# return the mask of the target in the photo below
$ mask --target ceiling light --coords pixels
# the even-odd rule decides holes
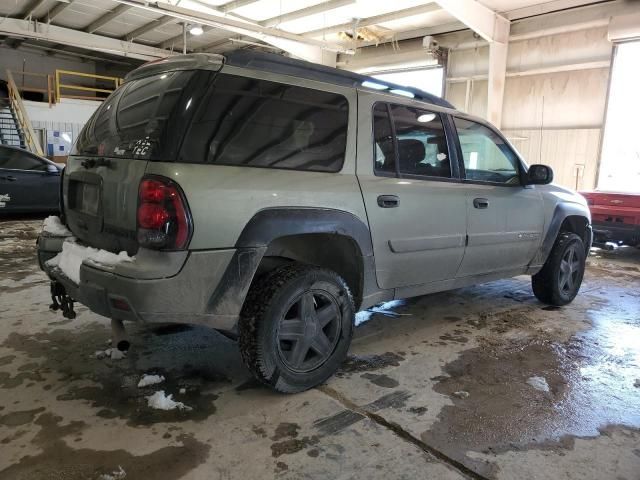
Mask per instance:
[[[199,25],[191,25],[189,31],[192,35],[197,36],[202,35],[204,32],[203,28]]]

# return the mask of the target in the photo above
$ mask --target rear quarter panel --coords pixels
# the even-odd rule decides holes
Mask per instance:
[[[193,217],[194,232],[189,249],[193,250],[226,248],[233,247],[246,224],[260,210],[273,207],[309,207],[337,209],[353,214],[366,224],[366,216],[358,184],[355,175],[347,173],[325,173],[211,165],[158,163],[149,163],[147,173],[163,175],[176,181],[183,189]]]

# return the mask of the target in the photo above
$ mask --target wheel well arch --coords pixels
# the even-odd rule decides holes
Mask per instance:
[[[584,243],[588,253],[591,243],[591,235],[589,227],[590,224],[588,218],[581,215],[568,215],[563,221],[560,227],[559,233],[563,232],[574,233],[581,237]]]
[[[297,262],[328,269],[334,271],[344,279],[352,293],[357,308],[361,305],[364,286],[364,263],[361,249],[357,241],[348,235],[322,232],[324,233],[302,233],[277,237],[269,243],[256,272],[257,277],[282,265],[293,262]]]

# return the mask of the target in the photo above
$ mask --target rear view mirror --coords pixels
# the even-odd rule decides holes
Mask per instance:
[[[58,169],[55,165],[47,164],[47,174],[52,175],[57,175],[59,174],[59,170]]]
[[[530,166],[527,175],[527,184],[532,185],[545,185],[551,183],[553,180],[553,171],[551,167],[545,165],[539,164],[535,164]]]

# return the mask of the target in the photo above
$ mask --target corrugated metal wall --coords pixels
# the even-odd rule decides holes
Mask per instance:
[[[612,45],[607,39],[607,27],[600,27],[512,42],[509,46],[502,129],[529,163],[546,163],[554,168],[556,182],[567,187],[587,190],[595,188],[596,176],[609,78]],[[472,48],[452,49],[449,53],[447,99],[460,109],[482,117],[486,114],[487,100],[488,46]],[[463,46],[475,40],[469,32],[468,38],[455,34],[455,43]],[[449,39],[443,35],[442,42],[446,44]]]

